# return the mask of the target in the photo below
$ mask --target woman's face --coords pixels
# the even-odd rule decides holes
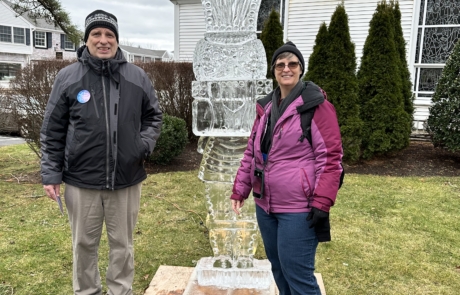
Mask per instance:
[[[274,68],[275,77],[280,87],[293,87],[298,83],[300,79],[301,67],[298,58],[294,55],[286,58],[277,59],[275,63]],[[282,66],[284,63],[284,67]]]

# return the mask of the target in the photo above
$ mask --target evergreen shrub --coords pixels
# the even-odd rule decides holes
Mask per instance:
[[[395,41],[394,14],[392,6],[385,1],[381,1],[378,5],[370,23],[369,33],[364,45],[360,68],[358,72],[359,96],[361,108],[360,116],[364,123],[362,139],[362,158],[370,158],[377,154],[386,154],[403,149],[408,146],[411,132],[412,119],[404,107],[404,99],[402,93],[402,84],[400,72],[400,60]]]
[[[458,41],[447,61],[436,87],[435,92],[432,98],[433,103],[429,110],[429,115],[427,122],[426,130],[430,135],[432,142],[435,147],[440,147],[453,152],[460,152],[460,79],[459,75],[460,63],[460,41]]]
[[[412,92],[412,85],[410,72],[408,66],[406,51],[406,42],[404,38],[401,22],[401,12],[399,6],[399,2],[391,2],[392,7],[394,16],[395,42],[396,48],[398,52],[400,63],[399,68],[402,86],[401,90],[403,98],[405,111],[407,112],[413,122],[414,105],[413,104],[414,96]]]
[[[157,142],[154,150],[150,156],[149,160],[156,164],[165,165],[169,164],[174,158],[181,154],[185,147],[188,142],[188,134],[186,125],[185,120],[163,113],[163,122],[160,135]]]
[[[260,38],[262,42],[265,49],[267,64],[267,79],[273,78],[273,87],[275,88],[277,85],[276,81],[271,72],[271,60],[276,50],[284,44],[283,39],[283,30],[282,26],[280,22],[280,14],[273,8],[268,18],[266,21],[263,29],[261,33]]]
[[[314,46],[311,54],[308,61],[308,65],[304,79],[306,81],[311,81],[319,86],[324,89],[325,84],[327,80],[328,72],[328,47],[328,30],[327,26],[324,21],[320,26],[319,30],[316,37]]]
[[[314,47],[308,63],[308,70],[305,76],[304,80],[314,82],[326,91],[329,100],[334,106],[336,110],[342,137],[345,161],[354,162],[358,160],[360,156],[362,122],[359,115],[359,100],[357,96],[358,88],[356,73],[356,64],[355,47],[351,40],[348,23],[348,18],[343,4],[339,4],[331,18],[330,26],[327,28],[326,24],[322,23],[317,34]]]

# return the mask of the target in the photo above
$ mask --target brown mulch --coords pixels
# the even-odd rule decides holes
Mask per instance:
[[[361,162],[354,164],[343,163],[346,173],[365,174],[388,176],[460,176],[460,152],[454,153],[433,147],[432,143],[421,141],[412,141],[407,148],[392,155],[383,157],[377,157],[371,160]],[[203,156],[197,152],[197,143],[193,142],[188,144],[181,155],[174,159],[170,164],[165,166],[148,163],[145,166],[148,174],[183,171],[192,171],[198,169]],[[5,180],[10,182],[27,183],[40,183],[41,179],[39,171],[32,172],[34,173],[15,175]]]
[[[452,153],[441,149],[435,148],[430,142],[418,141],[412,141],[406,149],[384,157],[377,157],[371,160],[359,162],[351,165],[344,163],[345,173],[366,174],[392,176],[460,176],[460,153]],[[168,172],[187,171],[198,169],[203,156],[197,152],[197,144],[195,142],[188,144],[182,154],[173,160],[171,164],[164,166],[150,164],[146,165],[147,170],[149,174]]]

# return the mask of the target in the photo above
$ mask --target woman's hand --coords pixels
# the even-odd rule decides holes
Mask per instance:
[[[241,214],[240,213],[239,209],[244,206],[244,200],[240,201],[234,200],[232,198],[231,203],[232,201],[232,207],[233,211],[237,214]]]

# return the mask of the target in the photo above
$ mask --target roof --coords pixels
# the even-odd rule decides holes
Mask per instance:
[[[63,30],[59,27],[56,27],[53,22],[50,23],[46,21],[46,20],[42,18],[38,18],[35,20],[30,17],[29,17],[28,13],[25,13],[19,16],[23,17],[26,21],[27,21],[37,28],[45,29],[50,30],[56,30],[61,31]],[[2,1],[6,4],[7,4],[11,9],[13,5],[14,4],[6,0],[0,0],[1,1]]]
[[[164,55],[166,51],[167,50],[154,50],[136,47],[119,44],[119,47],[123,50],[129,53],[133,54],[137,54],[147,56],[151,56],[159,58],[162,58]]]

